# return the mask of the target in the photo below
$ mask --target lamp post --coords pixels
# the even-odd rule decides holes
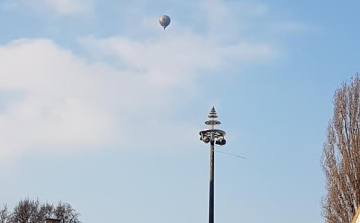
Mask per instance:
[[[215,129],[215,125],[220,125],[221,123],[220,121],[216,120],[218,117],[216,111],[214,107],[213,106],[208,116],[209,120],[206,121],[205,124],[212,127],[210,129],[206,129],[199,132],[200,136],[200,140],[207,144],[210,143],[210,175],[209,196],[209,223],[214,223],[214,145],[216,144],[220,146],[225,145],[226,143],[225,137],[226,133],[224,131],[217,129]]]

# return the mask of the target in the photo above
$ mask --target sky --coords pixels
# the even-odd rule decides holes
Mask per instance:
[[[86,223],[119,222],[195,223],[208,221],[209,146],[199,140],[199,131],[206,128],[204,122],[211,107],[215,106],[222,124],[218,127],[226,131],[227,144],[215,150],[247,157],[242,159],[220,153],[215,156],[215,222],[282,223],[312,223],[323,222],[321,215],[321,201],[326,192],[320,160],[327,127],[332,115],[334,90],[360,70],[359,58],[360,38],[358,11],[360,1],[290,1],[166,0],[133,0],[0,0],[0,111],[0,203],[5,203],[12,207],[20,200],[29,197],[52,203],[60,201],[70,203],[81,215],[81,220]],[[159,15],[168,14],[173,20],[165,32],[158,22]]]

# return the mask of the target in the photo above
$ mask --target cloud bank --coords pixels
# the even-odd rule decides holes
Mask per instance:
[[[41,150],[52,152],[67,151],[66,148],[75,149],[100,147],[108,145],[122,145],[129,141],[136,141],[136,132],[146,131],[150,140],[156,134],[150,130],[164,131],[162,127],[171,125],[170,121],[161,120],[161,116],[171,112],[176,103],[186,103],[186,97],[191,97],[193,87],[206,71],[219,69],[227,65],[228,61],[256,61],[271,58],[273,52],[271,48],[265,45],[242,42],[229,46],[223,46],[205,37],[185,33],[158,39],[151,39],[140,41],[119,37],[101,39],[87,38],[80,41],[90,55],[97,55],[96,59],[88,59],[76,55],[72,52],[64,49],[47,39],[34,39],[16,40],[0,48],[0,91],[7,95],[7,99],[0,114],[0,158],[33,150]],[[186,132],[192,126],[182,123],[177,123],[180,131]],[[149,130],[141,126],[147,125]]]
[[[128,149],[144,147],[146,142],[162,135],[163,147],[171,146],[177,140],[176,135],[182,134],[182,142],[192,141],[198,130],[198,126],[173,118],[178,107],[185,106],[193,99],[202,80],[226,68],[237,69],[250,63],[268,62],[277,56],[277,50],[265,42],[254,42],[238,38],[240,22],[234,20],[236,16],[230,5],[218,0],[210,0],[199,4],[199,8],[204,12],[204,18],[208,25],[205,32],[196,32],[174,21],[170,30],[163,32],[157,23],[149,22],[146,15],[137,29],[146,33],[139,38],[131,38],[126,35],[115,35],[101,38],[95,37],[80,37],[78,43],[84,53],[80,55],[71,49],[67,49],[50,39],[24,39],[14,40],[0,47],[0,162],[8,158],[36,151],[49,153],[64,154],[92,149],[101,149],[107,147]],[[40,5],[61,14],[76,14],[91,10],[95,1],[75,0],[31,0],[29,4]],[[268,9],[266,5],[260,4],[253,5],[239,4],[235,6],[241,8],[253,16],[261,16],[267,13]],[[233,28],[225,26],[219,27],[219,22],[224,23],[231,18]]]

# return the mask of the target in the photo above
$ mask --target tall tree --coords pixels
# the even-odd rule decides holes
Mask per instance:
[[[323,209],[323,215],[327,223],[350,223],[360,203],[360,79],[358,73],[351,79],[350,83],[344,82],[341,87],[337,89],[334,95],[334,105],[333,118],[328,125],[326,142],[324,144],[322,160],[322,165],[326,180],[326,184],[327,194],[322,203]]]

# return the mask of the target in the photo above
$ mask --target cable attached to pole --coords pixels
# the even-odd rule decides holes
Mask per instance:
[[[231,156],[243,159],[248,159],[242,156],[229,153],[228,153],[221,151],[216,150],[215,152],[220,153]]]

